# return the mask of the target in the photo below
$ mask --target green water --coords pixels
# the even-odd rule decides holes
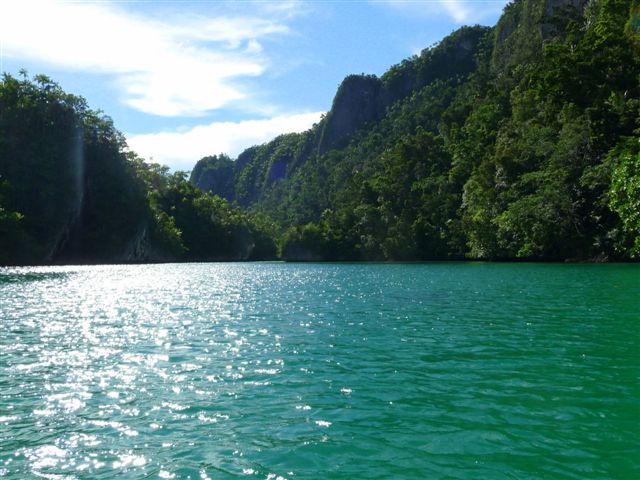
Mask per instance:
[[[206,264],[0,269],[0,478],[97,479],[105,478],[280,479],[640,479],[640,265],[454,264],[391,265],[275,264]]]

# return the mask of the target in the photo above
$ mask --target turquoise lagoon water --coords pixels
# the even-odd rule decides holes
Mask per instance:
[[[24,268],[0,269],[0,478],[95,479],[117,478],[266,479],[640,479],[640,265],[468,264],[296,264],[266,263]]]

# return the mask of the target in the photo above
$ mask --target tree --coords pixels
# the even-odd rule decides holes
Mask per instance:
[[[640,257],[640,162],[639,143],[637,137],[634,141],[635,145],[629,145],[628,149],[620,151],[617,165],[613,171],[610,195],[610,206],[620,216],[624,232],[630,236],[632,244],[630,252],[631,256],[636,258]]]

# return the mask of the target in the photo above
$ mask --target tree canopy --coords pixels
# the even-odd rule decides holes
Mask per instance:
[[[190,175],[146,162],[128,149],[124,138],[106,115],[90,109],[84,99],[67,93],[45,75],[17,78],[5,74],[0,85],[0,264],[74,262],[244,260],[255,259],[342,260],[523,259],[527,260],[624,259],[640,258],[640,8],[636,0],[549,1],[516,0],[508,5],[496,27],[463,27],[435,45],[389,69],[383,76],[351,75],[340,86],[330,111],[307,132],[281,135],[270,142],[247,149],[234,160],[221,153],[200,159]]]

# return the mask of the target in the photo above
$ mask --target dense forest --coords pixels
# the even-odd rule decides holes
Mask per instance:
[[[40,75],[29,81],[25,74],[21,80],[4,74],[0,90],[0,264],[27,264],[166,261],[175,260],[239,260],[273,258],[276,254],[275,231],[270,221],[258,215],[249,214],[217,196],[205,193],[188,182],[184,172],[169,173],[167,167],[147,163],[127,149],[124,137],[116,130],[108,117],[89,109],[83,99],[66,93],[47,77]]]
[[[496,27],[463,27],[418,55],[390,68],[383,76],[351,75],[341,83],[329,112],[307,132],[281,136],[266,144],[247,149],[234,160],[223,154],[201,158],[188,178],[183,172],[170,173],[166,167],[147,163],[126,148],[125,140],[106,116],[89,109],[83,99],[65,93],[45,76],[18,79],[5,75],[0,86],[0,264],[87,262],[248,259],[347,260],[514,259],[537,260],[596,259],[623,260],[640,257],[640,7],[636,0],[518,0],[508,4]]]
[[[627,0],[563,1],[520,0],[508,5],[495,28],[464,27],[434,46],[390,69],[380,78],[364,75],[347,77],[339,88],[330,113],[309,132],[282,136],[267,144],[246,150],[234,162],[223,155],[203,158],[192,171],[191,182],[252,210],[264,212],[286,228],[281,242],[285,257],[304,259],[370,259],[381,260],[471,258],[502,259],[552,259],[625,258],[639,253],[638,142],[640,48],[638,5]]]

